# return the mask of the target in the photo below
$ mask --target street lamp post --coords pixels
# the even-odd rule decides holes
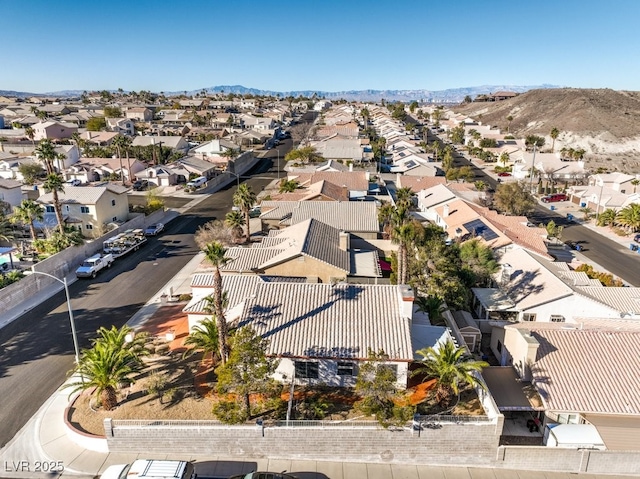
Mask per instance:
[[[72,335],[74,346],[76,367],[79,363],[79,348],[73,313],[70,298],[67,281],[65,276],[62,280],[53,275],[35,270],[33,265],[31,269],[32,274],[40,274],[51,278],[63,284],[65,292],[68,310],[69,318],[71,326]]]
[[[530,173],[530,192],[532,192],[532,186],[534,170],[535,165],[536,145],[535,141],[534,140],[533,147],[533,152],[531,168]]]
[[[280,153],[278,148],[277,151],[277,173],[278,183],[280,179]]]
[[[598,224],[598,222],[600,210],[600,206],[602,201],[602,197],[604,185],[604,181],[602,180],[601,179],[601,183],[600,196],[599,194],[596,210],[596,218],[595,216],[596,227]]]

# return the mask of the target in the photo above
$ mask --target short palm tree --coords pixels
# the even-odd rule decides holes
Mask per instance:
[[[230,228],[235,242],[239,241],[243,235],[243,229],[245,225],[245,218],[243,214],[239,211],[232,211],[227,213],[225,217],[225,225]]]
[[[616,221],[616,212],[613,208],[608,208],[599,214],[598,219],[597,226],[605,226],[614,225]]]
[[[45,191],[52,193],[53,204],[57,219],[59,232],[64,233],[64,219],[62,213],[62,209],[59,197],[59,193],[64,191],[64,182],[62,176],[56,173],[50,173],[46,178],[42,185]]]
[[[578,210],[582,213],[583,213],[583,218],[585,221],[589,221],[591,218],[594,210],[589,207],[582,207]]]
[[[226,249],[223,244],[218,241],[213,241],[205,246],[203,250],[206,258],[214,267],[213,296],[213,308],[217,322],[220,343],[219,347],[221,360],[224,365],[228,357],[228,328],[224,311],[224,298],[222,281],[221,268],[233,259],[226,256]]]
[[[289,193],[294,191],[300,187],[300,185],[298,181],[294,180],[291,180],[283,179],[280,181],[278,193]]]
[[[35,132],[33,128],[32,127],[28,127],[26,128],[25,129],[25,134],[31,141],[33,146],[35,147],[34,136],[35,138]]]
[[[31,238],[35,240],[36,238],[36,231],[34,223],[36,221],[42,221],[44,217],[44,209],[42,205],[32,200],[22,200],[21,204],[17,207],[15,209],[11,219],[13,223],[19,222],[23,224],[28,224],[30,229]]]
[[[108,411],[117,406],[117,389],[123,384],[129,384],[133,382],[133,376],[141,371],[143,367],[142,356],[149,354],[144,345],[146,341],[145,337],[141,335],[134,337],[132,341],[126,340],[133,331],[126,326],[120,329],[114,327],[110,329],[102,328],[98,331],[99,337],[93,340],[92,348],[82,351],[75,372],[79,374],[80,380],[70,383],[67,387],[72,388],[72,392],[83,391],[95,389],[95,395],[99,398],[103,408]]]
[[[620,210],[617,214],[616,218],[616,222],[622,226],[630,232],[635,232],[640,230],[640,204],[632,203]]]
[[[218,352],[220,347],[219,336],[215,316],[210,318],[206,318],[193,328],[184,342],[185,346],[189,347],[184,354],[185,357],[193,354],[198,351],[202,351],[205,356],[209,353],[215,356],[216,352]]]
[[[422,375],[427,379],[436,379],[436,401],[444,407],[450,403],[453,395],[459,394],[461,385],[481,385],[480,379],[472,373],[481,371],[488,363],[471,359],[466,353],[464,349],[456,347],[452,341],[447,341],[437,349],[430,347],[421,349],[415,352],[423,357],[418,367],[412,372],[412,376]]]
[[[4,212],[0,212],[0,241],[10,241],[14,239],[14,236],[12,232],[12,227],[10,223],[12,222],[12,218],[7,218]]]
[[[443,307],[444,301],[436,296],[431,296],[425,297],[420,295],[416,300],[416,306],[418,311],[428,314],[430,323],[433,325],[441,325],[443,322],[442,305]]]
[[[550,136],[552,139],[552,152],[556,151],[555,150],[555,142],[558,137],[560,133],[560,131],[558,128],[554,127],[555,128],[552,128],[550,132]]]
[[[245,217],[246,236],[246,240],[250,241],[251,236],[250,227],[250,211],[257,201],[257,197],[251,188],[251,187],[244,183],[239,186],[233,196],[233,201],[234,205],[240,208]]]

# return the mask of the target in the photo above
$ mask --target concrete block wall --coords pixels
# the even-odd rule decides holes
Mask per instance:
[[[539,447],[505,446],[499,448],[495,466],[508,469],[522,469],[571,472],[576,473],[605,474],[640,474],[640,452],[630,451],[607,451],[561,448]]]
[[[443,423],[432,429],[424,429],[419,434],[410,428],[386,429],[375,427],[318,428],[314,427],[267,427],[263,429],[257,426],[206,426],[200,423],[191,427],[177,425],[155,426],[144,426],[128,425],[126,421],[113,421],[105,419],[105,432],[110,452],[127,452],[201,454],[214,454],[232,457],[267,457],[271,458],[391,463],[403,463],[408,462],[441,464],[460,463],[480,465],[489,465],[494,461],[499,437],[495,422],[457,424],[453,423]]]

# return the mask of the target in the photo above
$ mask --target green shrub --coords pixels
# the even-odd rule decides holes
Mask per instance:
[[[233,400],[218,400],[213,406],[212,412],[217,419],[226,424],[240,424],[245,422],[249,419],[246,412],[239,403]]]

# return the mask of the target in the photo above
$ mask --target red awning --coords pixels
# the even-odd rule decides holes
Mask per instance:
[[[383,260],[378,260],[380,267],[381,271],[392,271],[392,269],[391,264]]]

